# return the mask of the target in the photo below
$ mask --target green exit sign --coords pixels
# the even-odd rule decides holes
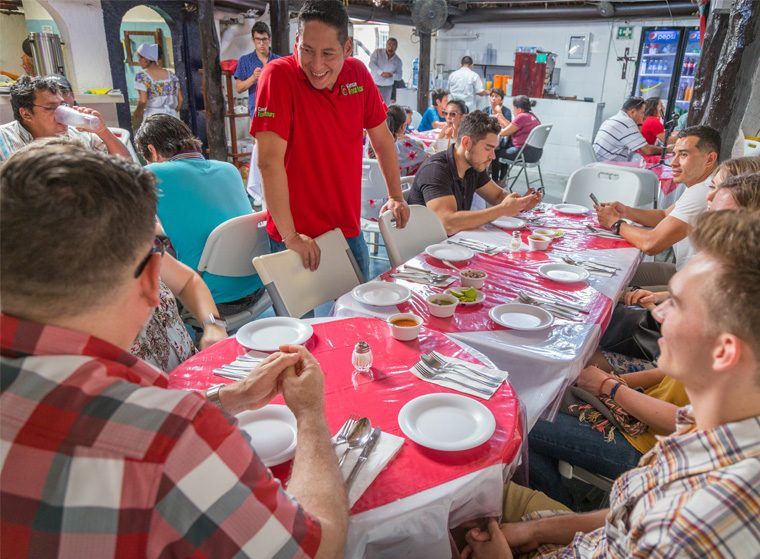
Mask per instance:
[[[617,28],[617,40],[629,40],[633,38],[633,26],[621,26]]]

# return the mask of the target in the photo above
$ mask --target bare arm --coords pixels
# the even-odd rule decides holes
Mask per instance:
[[[145,107],[147,103],[147,92],[138,90],[138,99],[135,111],[132,117],[132,125],[133,131],[137,131],[141,124],[143,119],[144,111]]]
[[[647,370],[624,374],[624,377],[627,385],[632,388],[641,388],[645,389],[655,385],[662,381],[666,374],[660,370],[656,368]]]
[[[672,246],[677,242],[685,238],[688,234],[688,224],[676,218],[667,217],[660,222],[654,229],[650,229],[624,224],[620,228],[620,233],[625,239],[648,255],[655,255]]]
[[[75,108],[78,112],[94,116],[99,119],[99,125],[98,129],[92,131],[104,144],[109,154],[117,156],[131,161],[132,157],[124,143],[115,136],[107,126],[103,117],[98,111],[90,108],[79,106]]]
[[[178,87],[177,100],[178,98],[177,105],[177,110],[178,114],[181,110],[183,105],[184,99],[182,91],[180,87]]]
[[[161,278],[175,295],[201,324],[211,314],[216,317],[220,316],[210,291],[201,277],[190,268],[169,255],[165,253],[161,268]],[[199,343],[200,349],[205,349],[227,337],[227,331],[223,326],[216,324],[209,324],[204,327],[203,335]]]
[[[678,406],[644,394],[621,384],[615,395],[615,401],[629,413],[647,425],[657,433],[665,435],[673,433],[676,427],[675,423]],[[611,382],[607,382],[604,388],[606,392],[615,385]]]
[[[246,92],[257,82],[261,74],[262,70],[261,68],[256,68],[250,77],[244,80],[236,79],[235,85],[237,93],[241,93]]]
[[[506,127],[502,129],[498,135],[501,137],[511,136],[512,135],[520,129],[515,125],[510,123]]]
[[[269,211],[286,247],[299,253],[302,258],[305,267],[315,271],[318,267],[320,251],[315,241],[309,237],[297,232],[290,208],[289,188],[284,159],[287,146],[287,142],[274,132],[265,131],[257,133],[255,137],[259,149],[258,165],[262,176],[264,197]]]
[[[666,148],[647,144],[638,150],[637,149],[638,153],[645,155],[661,155]]]
[[[322,528],[322,538],[317,557],[332,558],[342,556],[348,524],[348,506],[344,480],[338,468],[336,455],[330,441],[330,433],[324,416],[323,374],[318,363],[305,348],[298,346],[283,346],[282,350],[291,353],[298,353],[301,357],[301,364],[288,374],[283,375],[282,387],[285,402],[297,418],[297,434],[298,440],[288,492],[298,500],[303,508],[319,520]]]
[[[542,544],[549,544],[566,545],[570,543],[577,532],[587,533],[603,526],[609,509],[604,509],[593,512],[580,514],[564,514],[535,520],[502,524],[501,529],[505,536],[509,546],[520,551],[530,551]]]

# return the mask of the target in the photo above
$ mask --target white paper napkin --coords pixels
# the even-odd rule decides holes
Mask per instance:
[[[463,365],[494,377],[501,378],[501,383],[494,388],[478,381],[475,376],[467,373],[447,373],[446,377],[453,378],[465,384],[475,386],[479,389],[487,390],[490,393],[484,393],[469,389],[465,386],[451,381],[441,375],[434,379],[428,379],[420,375],[414,367],[409,370],[412,374],[424,381],[456,390],[486,400],[490,399],[504,381],[508,379],[508,372],[479,365],[448,356],[442,356],[446,362]]]
[[[404,439],[386,432],[382,432],[375,446],[369,455],[366,461],[359,471],[349,491],[349,506],[353,506],[402,447]],[[350,451],[341,468],[342,477],[346,480],[362,452],[361,448]],[[345,444],[336,446],[336,454],[340,457],[346,448]]]

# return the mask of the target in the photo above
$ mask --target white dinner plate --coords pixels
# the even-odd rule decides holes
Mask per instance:
[[[407,300],[411,297],[411,291],[406,287],[402,285],[390,282],[380,281],[372,281],[356,286],[351,292],[354,299],[364,304],[372,306],[389,306],[398,304]]]
[[[270,404],[258,410],[246,411],[237,415],[239,428],[247,433],[251,439],[251,444],[266,467],[271,467],[286,462],[294,456],[297,440],[296,419],[294,415],[286,406]]]
[[[514,217],[503,217],[490,222],[494,225],[502,228],[509,229],[518,229],[524,227],[526,223],[524,220]]]
[[[553,322],[553,317],[548,311],[533,305],[518,303],[499,304],[489,311],[489,315],[494,322],[501,325],[514,330],[529,331],[535,331],[544,329],[550,326]]]
[[[453,262],[465,261],[471,259],[474,255],[473,251],[468,248],[458,245],[446,243],[429,245],[425,250],[426,254],[431,256],[440,260],[447,260]]]
[[[434,393],[417,397],[403,406],[399,413],[398,420],[401,430],[408,438],[424,447],[445,451],[459,451],[474,448],[486,442],[494,433],[496,424],[493,414],[482,404],[467,396],[448,393]]]
[[[553,206],[554,210],[561,213],[572,215],[580,215],[588,213],[590,210],[584,206],[573,204],[557,204]]]
[[[542,265],[538,269],[538,273],[545,278],[561,283],[575,283],[585,281],[589,276],[589,272],[584,268],[572,265],[559,263],[550,263]]]
[[[236,338],[241,345],[251,349],[268,352],[278,351],[281,345],[299,345],[304,343],[312,337],[313,329],[311,325],[299,319],[288,317],[270,317],[256,320],[246,324],[237,331]]]
[[[477,294],[475,300],[470,302],[466,302],[459,299],[459,304],[467,306],[478,304],[483,302],[485,298],[484,292],[476,289]],[[460,287],[450,288],[444,292],[451,294],[452,289],[459,291],[461,291],[468,288]]]

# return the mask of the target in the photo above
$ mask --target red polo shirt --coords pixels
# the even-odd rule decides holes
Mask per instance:
[[[275,132],[287,142],[285,157],[291,211],[297,232],[315,237],[339,226],[346,238],[360,235],[360,218],[363,130],[374,128],[385,121],[386,107],[368,71],[362,62],[354,58],[347,58],[332,90],[313,88],[302,70],[295,54],[268,62],[259,80],[256,103],[251,126],[251,135],[264,130]],[[282,241],[270,214],[267,219],[267,231],[276,241]]]

